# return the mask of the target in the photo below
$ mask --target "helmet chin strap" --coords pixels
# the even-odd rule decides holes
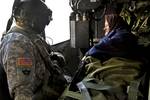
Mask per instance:
[[[7,23],[6,32],[6,34],[9,30],[13,22],[13,16],[11,16],[8,21]]]

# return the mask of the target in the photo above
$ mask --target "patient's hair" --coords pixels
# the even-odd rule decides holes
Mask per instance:
[[[125,28],[129,29],[128,25],[119,14],[106,14],[105,16],[105,20],[107,20],[110,30],[111,31],[116,28],[121,27],[119,26],[123,27],[127,27]]]

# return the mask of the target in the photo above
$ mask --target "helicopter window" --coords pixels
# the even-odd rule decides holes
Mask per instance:
[[[69,17],[71,10],[70,5],[69,7],[69,3],[68,1],[58,0],[46,0],[46,2],[45,2],[49,8],[53,11],[52,16],[53,19],[50,23],[46,28],[45,32],[46,32],[47,41],[51,44],[55,44],[61,42],[62,42],[69,39],[70,38],[69,29]],[[8,19],[10,18],[13,2],[13,1],[6,0],[2,0],[0,4],[0,16],[1,14],[0,23],[0,39],[1,37],[3,32],[5,31]]]
[[[12,6],[13,4],[13,0],[12,1],[12,2],[9,0],[2,0],[4,1],[0,1],[0,39],[2,35],[2,34],[6,29],[7,22],[10,17],[11,13]]]
[[[69,17],[71,10],[71,6],[70,8],[68,0],[46,0],[46,3],[51,10],[53,11],[52,16],[53,20],[50,22],[49,26],[46,27],[46,36],[48,40],[51,38],[52,38],[53,44],[54,44],[64,41],[68,40],[70,38],[69,23]]]

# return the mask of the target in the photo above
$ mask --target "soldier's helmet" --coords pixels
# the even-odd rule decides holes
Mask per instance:
[[[50,24],[49,23],[52,19],[52,12],[47,6],[44,1],[46,0],[15,0],[13,7],[12,14],[12,15],[15,19],[17,23],[17,21],[21,21],[21,22],[26,24],[24,25],[27,25],[40,32],[44,30],[46,25]]]

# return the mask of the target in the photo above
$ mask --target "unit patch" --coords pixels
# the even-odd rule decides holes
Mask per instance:
[[[30,58],[17,58],[17,66],[27,67],[31,67],[32,65],[32,59]]]

